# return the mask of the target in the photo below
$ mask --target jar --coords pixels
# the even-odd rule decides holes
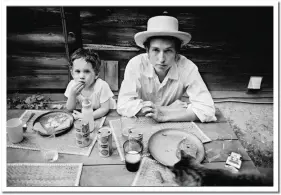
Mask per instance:
[[[82,103],[82,119],[83,123],[88,123],[89,125],[89,129],[91,133],[94,129],[94,117],[93,113],[92,104],[90,100],[86,99],[84,99]]]

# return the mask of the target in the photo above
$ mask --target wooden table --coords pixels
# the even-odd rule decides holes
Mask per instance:
[[[99,157],[97,145],[96,143],[89,157],[87,156],[60,154],[57,163],[83,163],[83,167],[80,182],[80,186],[130,186],[134,178],[136,173],[132,173],[126,170],[124,163],[120,159],[116,147],[111,157],[105,158]],[[196,123],[198,127],[213,141],[205,144],[204,143],[205,151],[209,151],[212,150],[212,157],[220,153],[220,157],[211,162],[204,160],[203,164],[208,167],[213,168],[223,168],[228,155],[233,151],[239,152],[242,156],[243,162],[240,171],[242,172],[246,170],[258,171],[255,166],[228,123],[219,110],[217,110],[216,114],[218,121],[211,123]],[[7,148],[7,163],[42,163],[43,161],[39,151],[25,150],[23,149]],[[24,110],[8,110],[7,115],[7,120],[16,117],[20,117]],[[108,115],[104,125],[109,126],[109,120],[117,119],[120,117],[114,109]]]

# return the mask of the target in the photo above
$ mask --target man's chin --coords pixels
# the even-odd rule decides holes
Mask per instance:
[[[168,67],[166,66],[157,66],[155,69],[157,73],[167,73]]]

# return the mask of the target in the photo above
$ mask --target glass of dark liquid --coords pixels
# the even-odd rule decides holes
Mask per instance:
[[[143,150],[143,144],[139,141],[134,139],[130,139],[130,140],[125,141],[123,145],[124,152],[125,158],[125,162],[127,170],[131,172],[135,172],[138,171],[141,161],[142,154]]]

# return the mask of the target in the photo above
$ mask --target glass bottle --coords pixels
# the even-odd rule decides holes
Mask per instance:
[[[89,129],[91,133],[94,129],[94,119],[92,105],[91,101],[87,99],[84,99],[82,103],[82,121],[85,123],[89,123]]]

